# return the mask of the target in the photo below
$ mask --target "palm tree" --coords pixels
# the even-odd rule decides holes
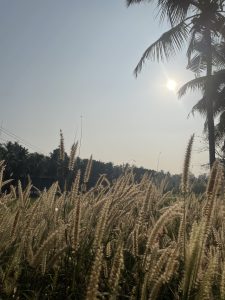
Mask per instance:
[[[222,60],[218,63],[221,67],[222,65],[224,69],[217,70],[211,77],[212,97],[213,113],[215,119],[216,116],[218,120],[215,128],[215,140],[216,144],[220,145],[224,141],[225,135],[225,52],[223,53],[224,57],[221,56]],[[203,96],[192,109],[190,113],[194,114],[197,112],[204,116],[207,116],[207,109],[205,93],[206,76],[201,76],[203,77],[198,77],[188,82],[181,87],[178,92],[178,96],[181,97],[186,94],[188,90],[194,91],[199,89],[203,92]],[[207,117],[204,126],[204,131],[207,132],[208,128]],[[194,65],[190,66],[195,69]],[[198,60],[196,56],[196,63]],[[201,63],[202,68],[203,67]],[[225,147],[225,142],[224,145]]]
[[[223,15],[224,9],[223,4],[225,1],[219,0],[163,0],[153,1],[149,0],[148,2],[155,2],[159,8],[160,18],[162,21],[166,16],[170,23],[171,27],[167,32],[163,33],[161,37],[149,47],[146,49],[134,71],[136,76],[141,71],[146,59],[159,60],[168,59],[182,49],[183,45],[188,43],[187,53],[188,59],[192,56],[195,49],[195,44],[199,36],[204,40],[205,46],[204,50],[205,58],[205,69],[206,73],[205,88],[205,96],[208,132],[209,152],[209,158],[210,166],[211,168],[215,159],[215,141],[214,124],[212,98],[211,79],[213,69],[213,56],[212,49],[213,41],[221,35],[221,31],[224,27],[225,19]],[[143,0],[127,0],[128,6],[135,3],[145,2]]]

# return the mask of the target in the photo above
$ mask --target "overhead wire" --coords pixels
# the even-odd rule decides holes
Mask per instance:
[[[33,150],[36,151],[43,153],[45,152],[43,151],[38,147],[37,147],[29,142],[27,141],[23,138],[17,135],[5,128],[6,127],[1,126],[0,129],[1,134],[5,134],[5,135],[10,137],[19,142],[23,145],[24,145]],[[7,142],[6,140],[1,137],[1,139]]]

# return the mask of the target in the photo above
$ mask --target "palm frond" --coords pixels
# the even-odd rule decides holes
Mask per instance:
[[[178,97],[180,98],[184,96],[187,92],[189,90],[193,91],[198,90],[203,90],[205,85],[206,79],[207,77],[205,76],[201,76],[203,77],[194,78],[196,79],[191,80],[182,86],[178,91]]]
[[[212,77],[212,84],[215,90],[219,91],[220,92],[224,88],[225,84],[225,69],[221,69],[223,70],[219,70],[215,72],[214,73]]]
[[[134,71],[136,77],[139,72],[140,72],[145,61],[147,59],[157,60],[157,61],[167,59],[181,49],[188,36],[188,28],[185,22],[186,21],[183,21],[163,34],[160,38],[149,47],[146,49]]]
[[[225,54],[224,49],[225,51],[224,47],[222,48],[221,49],[221,45],[214,45],[216,46],[212,47],[212,54],[213,64],[218,70],[223,69],[225,68]]]
[[[204,55],[198,54],[195,55],[195,56],[190,59],[188,65],[187,64],[187,69],[191,70],[193,72],[198,75],[200,74],[200,72],[204,71],[206,68],[206,62],[203,56]]]
[[[213,28],[212,28],[215,33],[219,33],[224,36],[225,32],[225,16],[219,12],[216,12],[214,15],[214,17]]]
[[[192,5],[189,0],[158,0],[156,6],[157,4],[159,19],[160,17],[160,21],[165,21],[163,20],[167,17],[172,27],[184,20],[188,13],[189,9]],[[126,0],[127,6],[129,6],[133,4],[138,4],[144,2],[153,2],[153,0]]]
[[[188,61],[189,61],[193,53],[196,52],[195,43],[196,45],[196,40],[200,39],[199,38],[199,36],[197,34],[197,30],[194,28],[192,28],[190,32],[191,35],[190,38],[187,51],[186,56],[187,54]]]
[[[190,116],[190,114],[194,115],[197,111],[200,115],[206,116],[206,101],[205,97],[204,97],[200,99],[192,108],[189,114]]]
[[[185,19],[188,13],[188,11],[191,5],[190,2],[190,0],[181,0],[183,1],[177,0],[158,0],[158,2],[157,6],[159,10],[158,15],[159,13],[161,22],[167,17],[172,27],[179,23]]]
[[[143,2],[150,2],[153,0],[126,0],[127,6],[130,6],[132,4],[137,4]]]
[[[197,112],[203,116],[206,116],[207,114],[206,102],[206,98],[203,96],[192,108],[190,113],[188,115],[193,114],[193,115]],[[219,101],[219,95],[217,94],[216,96],[216,93],[213,97],[213,113],[214,117],[215,117],[225,111],[224,97],[223,100],[223,106]]]
[[[200,36],[196,36],[197,33],[195,33],[195,37],[192,36],[187,50],[188,64],[187,69],[189,69],[195,73],[198,74],[202,71],[206,69],[207,61],[207,53],[206,49],[207,49],[204,39],[204,36],[201,40]],[[211,48],[212,52],[212,64],[217,70],[224,69],[225,67],[225,61],[224,46],[222,49],[221,46],[217,44],[219,43],[213,43]]]
[[[224,138],[225,136],[225,111],[223,111],[220,116],[219,121],[216,125],[215,128],[215,136],[216,140],[220,140]]]
[[[223,87],[217,94],[216,102],[216,106],[215,109],[219,112],[221,112],[223,109],[225,112],[225,87]]]

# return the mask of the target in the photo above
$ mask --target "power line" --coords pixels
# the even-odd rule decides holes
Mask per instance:
[[[18,141],[22,144],[30,148],[35,151],[37,151],[43,153],[43,151],[38,147],[37,147],[24,139],[5,128],[1,126],[1,133],[2,133],[16,140],[17,141]]]
[[[13,139],[14,140],[17,142],[18,142],[24,146],[29,147],[27,148],[31,149],[36,152],[38,151],[39,152],[43,152],[39,150],[41,149],[35,148],[29,144],[25,143],[24,141],[19,139],[19,138],[14,137],[14,136],[9,134],[5,132],[1,132],[8,137],[10,138],[8,140],[4,139],[4,141],[8,142]]]
[[[32,150],[39,151],[41,150],[37,147],[35,146],[34,146],[31,144],[27,142],[26,142],[21,138],[19,138],[19,137],[12,134],[8,132],[3,129],[2,132],[4,134],[14,139],[24,145],[32,149]]]

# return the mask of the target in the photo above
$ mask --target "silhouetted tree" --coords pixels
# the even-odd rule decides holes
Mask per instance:
[[[9,142],[5,144],[0,144],[0,160],[5,160],[6,168],[5,177],[6,179],[10,178],[14,179],[14,183],[20,179],[24,186],[27,184],[28,176],[29,175],[34,186],[41,190],[46,187],[48,188],[53,182],[58,181],[62,190],[64,189],[66,182],[66,188],[69,190],[78,170],[81,170],[81,183],[83,179],[88,160],[77,157],[74,170],[72,171],[68,169],[68,156],[65,152],[65,161],[59,161],[59,149],[54,149],[49,156],[37,153],[31,153],[25,148],[16,143]],[[91,175],[87,187],[89,189],[94,186],[101,175],[104,174],[110,183],[118,178],[128,170],[132,169],[136,183],[140,181],[146,173],[153,182],[159,186],[162,181],[166,183],[163,188],[164,192],[172,190],[175,194],[179,192],[181,175],[171,175],[170,173],[166,173],[162,171],[158,172],[141,167],[132,166],[128,164],[120,165],[114,165],[110,162],[106,163],[93,160]],[[193,183],[195,180],[195,192],[198,193],[202,192],[203,188],[198,187],[198,181],[194,176]]]
[[[8,142],[5,144],[1,144],[0,147],[0,160],[4,160],[6,165],[5,174],[6,177],[15,179],[16,180],[25,178],[28,174],[28,166],[27,162],[28,156],[28,150],[17,143]]]
[[[149,1],[155,3],[159,9],[161,20],[163,20],[166,16],[170,24],[171,28],[166,32],[154,43],[145,51],[135,70],[136,75],[140,72],[146,59],[160,60],[167,59],[181,50],[183,45],[189,40],[187,55],[190,59],[195,48],[194,44],[198,38],[199,33],[204,41],[204,47],[206,67],[206,73],[205,92],[207,117],[209,152],[209,157],[210,167],[212,167],[215,157],[215,144],[214,125],[211,82],[213,59],[212,47],[214,40],[219,36],[224,37],[220,34],[224,28],[225,19],[223,15],[224,9],[224,1],[220,0],[182,0],[160,0],[156,1]],[[145,0],[127,0],[128,5],[135,3],[145,2]]]

